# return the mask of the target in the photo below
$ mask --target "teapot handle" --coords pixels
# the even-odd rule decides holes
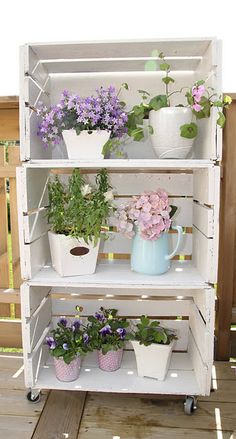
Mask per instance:
[[[173,231],[174,230],[177,230],[178,234],[177,243],[175,248],[171,254],[165,256],[165,259],[168,260],[172,259],[176,254],[179,248],[182,243],[183,235],[183,230],[182,226],[172,226]]]

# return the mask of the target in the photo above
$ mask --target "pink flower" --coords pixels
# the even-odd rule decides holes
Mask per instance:
[[[192,107],[196,112],[200,112],[202,110],[202,106],[200,105],[196,102],[197,103],[194,103]]]
[[[195,102],[199,103],[201,99],[201,98],[205,92],[205,88],[204,85],[201,85],[197,86],[193,86],[192,89],[192,95],[194,99]]]

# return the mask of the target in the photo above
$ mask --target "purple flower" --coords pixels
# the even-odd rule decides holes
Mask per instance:
[[[72,331],[74,332],[78,330],[79,330],[79,329],[81,325],[81,321],[78,319],[74,320],[74,321],[71,327]]]
[[[107,325],[103,327],[99,332],[100,334],[104,336],[107,335],[112,334],[112,331],[110,325]]]
[[[55,349],[56,345],[56,343],[53,337],[46,337],[46,341],[50,349],[53,349],[51,350]]]
[[[63,344],[63,349],[65,350],[69,350],[68,344],[66,343]]]
[[[89,341],[90,339],[90,338],[88,334],[86,333],[84,333],[83,336],[83,340],[86,345]]]
[[[117,332],[121,339],[125,339],[124,338],[126,334],[126,329],[124,328],[117,328],[116,332]]]
[[[63,326],[66,327],[67,325],[67,319],[63,317],[61,318],[60,319],[58,323]]]
[[[104,315],[102,313],[96,312],[95,314],[95,318],[100,321],[103,322],[106,320]]]

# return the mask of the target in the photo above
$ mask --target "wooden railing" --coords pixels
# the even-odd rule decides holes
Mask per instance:
[[[0,197],[0,347],[22,347],[21,337],[20,312],[20,301],[19,288],[21,283],[20,270],[19,242],[18,237],[17,202],[16,191],[16,167],[20,164],[19,153],[19,146],[15,146],[19,138],[18,107],[18,98],[0,98]]]

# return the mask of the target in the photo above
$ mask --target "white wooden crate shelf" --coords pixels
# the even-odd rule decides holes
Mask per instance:
[[[167,159],[163,160],[157,159],[107,159],[95,161],[72,160],[66,159],[53,159],[49,160],[33,160],[23,163],[23,166],[30,168],[44,168],[51,169],[70,168],[93,169],[105,168],[113,170],[125,169],[150,170],[155,170],[162,169],[166,170],[170,169],[177,170],[192,170],[202,168],[213,168],[214,164],[213,160],[190,160],[186,159],[182,160],[178,159]]]
[[[114,260],[108,260],[99,262],[95,274],[91,275],[82,276],[62,277],[50,266],[45,267],[38,272],[32,279],[28,280],[28,284],[33,286],[47,286],[49,285],[57,287],[63,286],[68,287],[86,286],[91,287],[98,288],[102,286],[105,288],[116,288],[120,286],[126,286],[132,288],[138,288],[151,286],[157,288],[170,289],[174,288],[179,289],[193,289],[206,288],[207,284],[194,266],[191,261],[173,261],[170,270],[165,274],[158,276],[152,276],[136,273],[130,270],[130,261]]]
[[[96,358],[96,353],[88,354],[83,361],[80,375],[78,380],[68,383],[63,383],[56,379],[53,365],[51,359],[45,365],[40,367],[38,378],[35,384],[36,388],[48,389],[107,392],[130,393],[159,394],[173,394],[173,387],[175,393],[180,395],[184,394],[199,395],[201,392],[195,375],[190,357],[188,353],[173,353],[169,370],[165,381],[160,381],[152,379],[139,377],[137,375],[135,357],[133,352],[126,351],[124,354],[121,369],[114,372],[105,372],[99,369]]]

